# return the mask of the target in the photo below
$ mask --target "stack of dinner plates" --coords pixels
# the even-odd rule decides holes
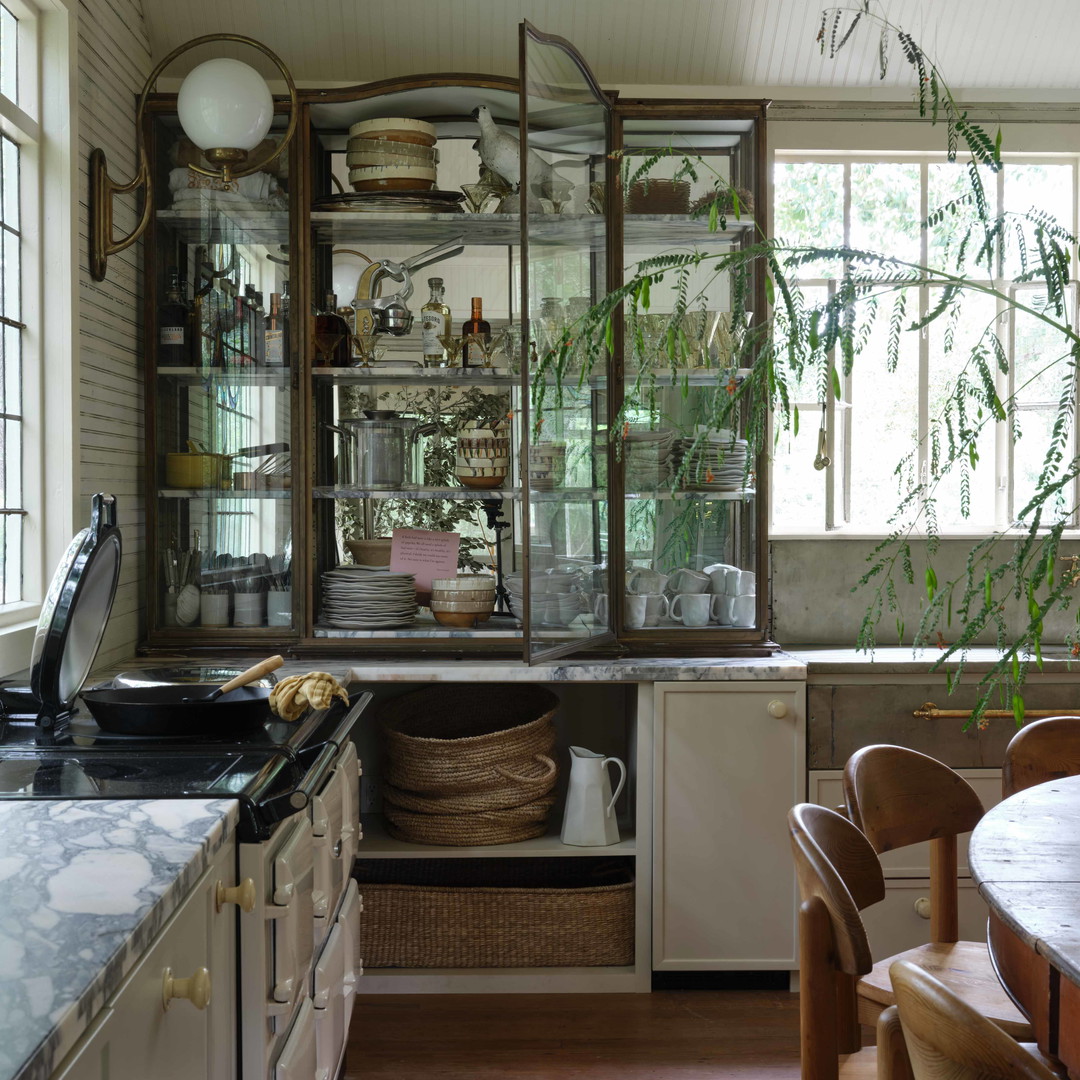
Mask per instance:
[[[670,429],[652,430],[637,430],[632,428],[625,434],[623,450],[625,461],[625,486],[628,491],[649,490],[661,486],[670,479],[672,471],[671,453],[675,440],[675,432]]]
[[[411,118],[390,117],[370,119],[350,126],[346,155],[350,184],[356,192],[394,190],[425,191],[435,187],[437,158],[435,126],[427,122]]]
[[[685,490],[741,492],[750,486],[747,470],[748,441],[734,438],[730,431],[722,430],[678,439],[675,444],[676,467],[682,470],[681,484]]]
[[[322,574],[323,597],[322,620],[331,626],[344,629],[391,629],[408,627],[413,624],[417,610],[414,575],[383,570],[368,570],[350,566],[341,566]]]

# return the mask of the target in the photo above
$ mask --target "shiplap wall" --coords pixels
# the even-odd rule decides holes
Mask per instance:
[[[88,517],[89,495],[100,490],[116,494],[124,548],[121,576],[111,619],[98,659],[105,664],[131,656],[145,629],[145,500],[142,482],[144,407],[141,372],[141,329],[140,244],[110,259],[105,282],[92,282],[87,269],[88,201],[87,163],[93,147],[104,148],[112,178],[123,182],[135,175],[134,103],[152,66],[141,0],[81,0],[79,7],[78,79],[79,99],[79,158],[81,163],[79,380],[81,424],[80,441],[80,489]],[[135,223],[135,202],[130,196],[116,200],[116,232],[126,234]]]

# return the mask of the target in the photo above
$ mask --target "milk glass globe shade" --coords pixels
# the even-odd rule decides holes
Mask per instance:
[[[235,59],[219,58],[206,61],[193,69],[184,80],[179,91],[177,105],[180,122],[187,136],[202,150],[226,148],[250,151],[267,136],[273,116],[273,100],[266,83],[255,69]]]

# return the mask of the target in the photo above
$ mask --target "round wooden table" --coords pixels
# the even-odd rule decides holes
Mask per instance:
[[[1059,1058],[1068,1068],[1071,1080],[1080,1080],[1080,780],[1080,775],[1042,784],[1017,793],[990,810],[975,828],[969,846],[970,871],[990,909],[989,932],[990,951],[1003,984],[1032,1022],[1040,1049]]]

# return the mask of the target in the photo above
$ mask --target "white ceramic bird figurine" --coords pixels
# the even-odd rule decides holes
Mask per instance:
[[[483,165],[517,190],[520,183],[520,147],[518,137],[496,125],[487,106],[480,106],[474,111],[481,133],[477,146]],[[555,172],[554,168],[530,148],[528,163],[529,184],[534,194],[547,196],[547,191],[557,187],[567,191],[572,190],[573,184]]]

